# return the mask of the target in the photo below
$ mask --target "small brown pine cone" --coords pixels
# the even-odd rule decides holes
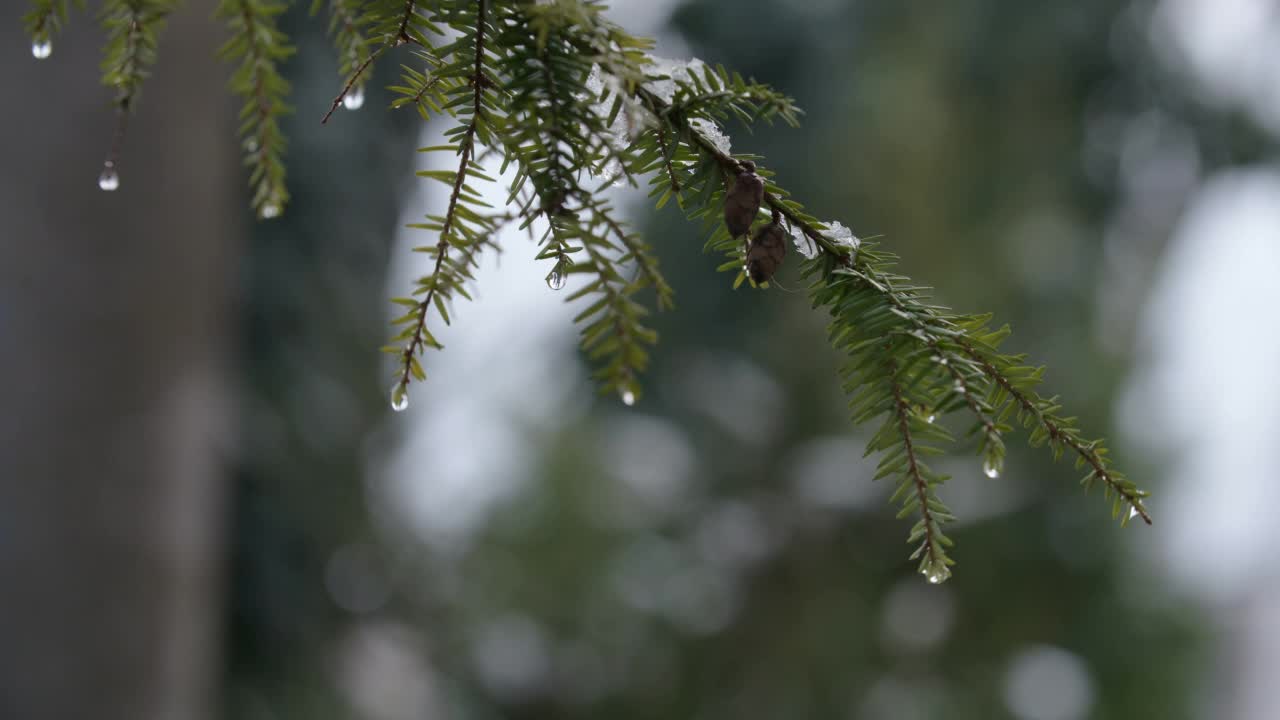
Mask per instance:
[[[725,221],[731,236],[735,238],[747,235],[763,201],[764,189],[764,181],[755,173],[756,165],[751,161],[742,161],[742,169],[738,174],[732,187],[725,197],[724,211]]]
[[[781,224],[775,220],[758,231],[749,246],[746,258],[746,269],[752,281],[757,284],[768,282],[782,265],[786,254],[787,236]]]

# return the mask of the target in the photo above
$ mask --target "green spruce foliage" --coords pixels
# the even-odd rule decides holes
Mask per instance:
[[[603,17],[604,3],[589,0],[316,0],[312,13],[326,13],[344,81],[324,120],[341,104],[357,108],[363,101],[363,80],[372,64],[400,53],[401,73],[392,107],[413,106],[423,118],[442,117],[452,123],[444,144],[423,149],[456,157],[456,169],[418,173],[449,188],[447,204],[417,223],[432,270],[394,302],[404,308],[388,351],[397,363],[391,394],[394,409],[406,407],[412,382],[426,380],[427,350],[443,349],[434,334],[468,292],[481,252],[497,251],[497,232],[506,225],[536,228],[547,284],[558,291],[571,276],[583,278],[567,299],[577,305],[582,350],[592,360],[600,389],[631,405],[638,399],[655,332],[645,324],[651,307],[670,309],[675,298],[649,245],[620,218],[608,190],[617,183],[646,188],[658,208],[674,201],[707,235],[705,250],[722,255],[734,286],[755,285],[743,267],[753,242],[768,236],[773,259],[782,228],[794,243],[791,262],[801,262],[813,308],[829,316],[828,341],[845,359],[841,373],[853,423],[874,430],[865,452],[878,457],[877,477],[890,480],[899,517],[915,520],[908,536],[919,571],[934,583],[950,577],[952,562],[946,525],[954,518],[939,494],[947,478],[928,463],[957,440],[942,421],[954,415],[969,427],[962,440],[974,448],[987,475],[998,476],[1005,458],[1005,437],[1019,427],[1033,444],[1074,459],[1086,490],[1098,485],[1122,525],[1136,517],[1150,524],[1144,492],[1110,465],[1104,442],[1085,436],[1055,397],[1039,394],[1044,369],[1000,349],[1009,328],[991,328],[989,316],[959,314],[931,302],[928,289],[893,271],[898,259],[874,242],[857,240],[841,223],[814,218],[778,184],[760,156],[732,155],[725,126],[778,121],[797,127],[801,113],[789,96],[721,67],[652,58],[650,41],[632,36]],[[288,200],[279,117],[289,110],[279,66],[293,51],[275,21],[288,6],[276,0],[222,0],[216,14],[232,31],[221,55],[234,64],[230,88],[243,99],[240,130],[256,213],[267,219],[282,212]],[[110,0],[102,17],[110,35],[103,68],[122,112],[129,112],[154,56],[170,0]],[[722,219],[726,193],[749,167],[765,180],[765,193],[751,234],[732,238]],[[66,3],[36,0],[25,22],[34,43],[46,43],[66,18]],[[478,187],[511,171],[504,208],[487,205]]]

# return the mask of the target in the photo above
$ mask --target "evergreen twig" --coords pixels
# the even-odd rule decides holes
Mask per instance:
[[[439,233],[439,240],[435,248],[435,264],[426,287],[425,296],[409,314],[413,321],[402,335],[408,335],[408,342],[401,352],[398,384],[393,390],[393,397],[405,397],[411,378],[423,379],[425,375],[417,358],[425,345],[441,348],[427,330],[427,316],[433,306],[437,307],[447,323],[448,317],[440,298],[448,291],[448,285],[443,280],[450,247],[456,242],[452,237],[461,207],[460,202],[475,148],[477,132],[484,116],[483,95],[486,85],[483,69],[485,46],[487,0],[478,0],[476,22],[474,32],[474,64],[470,79],[472,98],[471,116],[462,133],[458,148],[459,156],[458,168],[454,175],[448,205]],[[456,290],[461,288],[461,281],[452,280]]]

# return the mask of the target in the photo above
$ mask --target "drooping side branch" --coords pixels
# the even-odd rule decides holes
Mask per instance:
[[[142,86],[156,60],[158,37],[174,7],[173,0],[108,0],[103,9],[102,23],[108,34],[102,65],[103,84],[116,90],[115,104],[118,112],[117,124],[99,183],[103,189],[113,189],[120,183],[117,172],[128,116],[134,109]]]
[[[440,220],[438,241],[432,250],[435,260],[431,274],[418,283],[424,297],[406,315],[397,321],[408,324],[397,339],[408,340],[401,351],[397,382],[392,391],[393,405],[400,409],[407,400],[407,388],[412,378],[422,379],[426,376],[417,358],[427,346],[442,348],[427,329],[427,317],[434,306],[448,322],[445,300],[454,291],[465,293],[461,286],[471,271],[467,265],[449,261],[449,249],[477,243],[496,229],[469,210],[463,209],[465,204],[480,201],[465,188],[469,173],[479,175],[472,167],[478,135],[485,120],[484,93],[489,83],[484,72],[485,38],[487,27],[487,0],[479,0],[473,36],[473,67],[469,77],[471,93],[470,118],[461,131],[457,146],[459,158],[458,169],[452,174],[450,196],[445,214]],[[467,215],[485,234],[477,234],[474,229],[465,229],[461,215]],[[428,172],[421,174],[441,180],[444,176]]]
[[[276,18],[287,9],[287,5],[277,0],[221,0],[215,15],[228,23],[232,36],[219,51],[220,58],[240,61],[230,80],[231,89],[243,98],[240,133],[245,154],[245,164],[250,166],[251,204],[261,218],[273,218],[283,211],[289,197],[283,158],[286,142],[279,128],[279,118],[290,110],[284,100],[291,88],[279,71],[278,64],[295,52],[277,26]]]
[[[933,486],[946,478],[931,472],[919,456],[911,425],[919,422],[918,416],[912,411],[894,365],[890,363],[888,370],[888,381],[893,397],[893,423],[896,427],[902,446],[901,460],[895,460],[895,454],[889,454],[881,462],[881,469],[891,468],[897,461],[905,464],[903,468],[895,471],[902,475],[904,480],[894,497],[909,493],[911,497],[904,502],[899,519],[915,511],[921,518],[913,528],[908,541],[921,543],[911,557],[920,559],[919,571],[933,583],[940,583],[950,576],[949,566],[954,562],[946,555],[944,546],[951,541],[941,532],[941,523],[951,519],[950,514],[935,496]]]
[[[1103,483],[1106,496],[1114,498],[1113,515],[1119,516],[1123,524],[1136,516],[1151,526],[1152,520],[1143,501],[1149,494],[1139,488],[1120,473],[1110,467],[1105,458],[1105,448],[1100,449],[1100,441],[1084,441],[1070,421],[1057,415],[1058,406],[1054,401],[1041,398],[1033,392],[1019,389],[1011,379],[993,364],[991,358],[966,341],[960,340],[957,344],[982,368],[984,373],[1018,406],[1018,412],[1033,429],[1032,444],[1039,444],[1047,440],[1058,457],[1064,447],[1072,450],[1078,457],[1077,465],[1087,464],[1090,470],[1081,483],[1087,488],[1099,481]],[[1127,506],[1130,511],[1122,514],[1122,506]]]

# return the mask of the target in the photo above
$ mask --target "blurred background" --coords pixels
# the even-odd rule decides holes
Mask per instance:
[[[445,203],[435,184],[413,179],[445,125],[386,111],[395,62],[384,62],[363,108],[317,123],[340,86],[322,24],[297,8],[282,20],[300,48],[288,67],[298,111],[288,122],[291,207],[280,219],[253,223],[246,205],[209,2],[191,2],[173,20],[125,147],[121,189],[107,196],[94,183],[112,128],[108,91],[93,84],[100,36],[80,14],[46,60],[32,61],[15,0],[4,0],[0,52],[14,84],[0,128],[0,718],[174,718],[407,720],[421,718],[1272,719],[1280,658],[1280,534],[1270,516],[1280,434],[1280,349],[1280,171],[1280,8],[1268,0],[973,0],[961,4],[895,0],[614,0],[613,19],[658,41],[658,55],[718,62],[792,93],[807,112],[803,130],[730,127],[735,151],[758,153],[814,215],[839,220],[902,255],[902,269],[960,311],[992,311],[1016,330],[1008,345],[1049,366],[1048,383],[1089,432],[1110,438],[1120,466],[1151,491],[1155,527],[1117,528],[1101,498],[1082,496],[1072,467],[1012,440],[1005,474],[990,480],[963,447],[940,463],[955,477],[941,492],[958,513],[955,578],[935,587],[913,572],[900,523],[861,452],[867,435],[848,424],[831,353],[791,260],[770,292],[731,291],[696,226],[624,189],[618,198],[658,250],[679,308],[655,318],[662,337],[641,401],[632,409],[593,391],[563,296],[547,288],[530,239],[513,233],[479,275],[475,302],[460,305],[405,413],[389,410],[390,369],[376,349],[389,335],[390,304],[425,268],[410,250],[424,236],[398,228]]]

